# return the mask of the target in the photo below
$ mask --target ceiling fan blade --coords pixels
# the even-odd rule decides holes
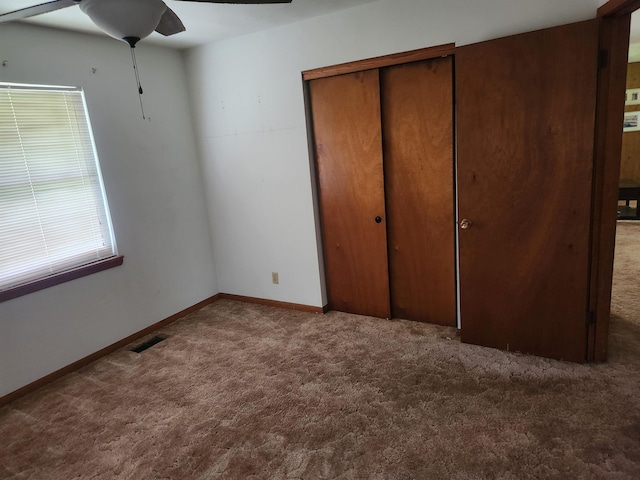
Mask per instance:
[[[168,6],[162,16],[158,25],[155,29],[155,31],[165,36],[169,36],[175,34],[185,31],[185,27],[179,18]]]
[[[75,5],[78,3],[74,0],[56,0],[44,3],[2,14],[0,14],[0,23],[3,23],[26,18],[50,12]]]
[[[176,0],[179,1],[200,2],[203,3],[212,3],[235,4],[278,4],[291,3],[293,0]]]

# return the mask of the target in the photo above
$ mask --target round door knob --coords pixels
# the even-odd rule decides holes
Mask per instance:
[[[380,216],[376,216],[375,218],[375,222],[379,224],[380,223],[382,222],[382,218]]]
[[[472,226],[472,222],[471,221],[467,219],[464,219],[460,221],[460,228],[464,230],[468,229]]]

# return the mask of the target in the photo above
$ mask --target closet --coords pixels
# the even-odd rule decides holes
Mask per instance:
[[[448,56],[315,79],[308,82],[313,130],[328,301],[330,309],[385,318],[399,318],[448,325],[456,324],[453,123],[453,57]]]
[[[302,73],[309,90],[328,301],[330,308],[355,313],[455,325],[456,303],[455,204],[459,213],[458,248],[460,326],[462,342],[574,361],[592,358],[597,344],[606,346],[607,322],[596,325],[596,313],[609,307],[600,305],[599,258],[592,252],[601,248],[598,223],[604,214],[602,166],[593,159],[602,146],[595,141],[598,76],[607,67],[608,52],[598,54],[602,22],[596,19],[457,47],[449,45],[373,59],[342,65]],[[453,52],[455,56],[456,140],[456,193],[454,187]],[[616,200],[618,173],[611,171],[612,200]],[[620,135],[621,124],[606,125]]]

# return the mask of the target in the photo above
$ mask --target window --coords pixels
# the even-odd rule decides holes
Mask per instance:
[[[24,85],[0,83],[0,301],[123,263],[118,256],[83,93],[80,88]]]

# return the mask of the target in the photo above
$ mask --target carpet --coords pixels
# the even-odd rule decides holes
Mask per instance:
[[[399,320],[390,321],[335,312],[319,315],[226,300],[218,301],[157,332],[168,338],[139,354],[123,348],[0,409],[0,479],[95,479],[640,479],[640,316],[639,311],[640,225],[621,221],[618,234],[609,363],[580,365],[461,344],[454,329]]]

